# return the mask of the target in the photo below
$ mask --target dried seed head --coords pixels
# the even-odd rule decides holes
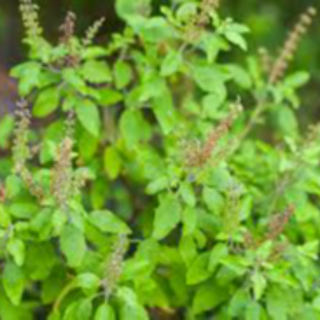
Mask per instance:
[[[66,133],[66,137],[68,137],[71,141],[74,137],[75,123],[75,112],[72,110],[68,112],[68,115],[65,123]]]
[[[316,125],[312,125],[308,128],[308,132],[307,134],[304,143],[306,148],[318,142],[320,135],[320,124],[314,124]]]
[[[26,166],[26,162],[30,159],[31,155],[30,149],[28,144],[29,142],[29,130],[31,119],[31,114],[27,104],[26,100],[20,100],[17,104],[17,108],[15,113],[16,119],[16,123],[14,132],[13,153],[14,169],[15,173],[19,174]]]
[[[203,31],[209,24],[210,22],[210,12],[215,11],[219,8],[220,4],[220,0],[202,0],[201,5],[200,3],[199,11],[195,16],[191,18],[186,28],[186,39],[188,42],[192,42],[196,41],[200,38]]]
[[[288,68],[290,62],[293,58],[298,47],[300,41],[303,36],[307,31],[311,24],[317,12],[315,8],[309,7],[306,12],[301,15],[297,23],[291,32],[290,32],[282,50],[279,57],[274,64],[271,70],[269,78],[269,83],[273,84],[279,81],[283,77],[285,73]]]
[[[60,43],[67,45],[68,45],[75,34],[76,16],[74,12],[69,11],[67,14],[63,23],[60,27],[59,30],[61,31],[62,35],[60,39]]]
[[[200,27],[201,28],[205,28],[210,22],[210,12],[211,12],[218,9],[220,5],[220,0],[203,0],[200,5],[200,13],[197,17],[195,22],[196,26]]]
[[[103,285],[105,292],[105,296],[107,300],[108,300],[115,290],[120,279],[122,271],[123,265],[124,255],[126,254],[128,247],[128,238],[124,235],[120,235],[117,241],[114,246],[113,250],[110,256],[107,261],[105,272],[105,276],[103,281]]]
[[[73,176],[72,159],[72,155],[73,141],[67,136],[61,143],[57,151],[56,163],[53,170],[52,177],[52,193],[58,206],[63,209],[67,208],[68,201],[72,195],[73,185]]]
[[[58,147],[55,165],[52,172],[52,179],[51,190],[57,205],[60,208],[65,211],[68,206],[68,201],[81,193],[80,190],[84,187],[86,182],[89,178],[89,173],[87,169],[74,170],[73,163],[74,129],[75,123],[75,115],[73,111],[70,111],[65,123],[66,129],[65,137]]]
[[[243,192],[242,187],[240,184],[233,180],[229,184],[226,196],[226,200],[222,217],[223,221],[223,228],[226,233],[231,237],[233,236],[235,232],[239,229],[240,223],[240,202],[241,196]]]
[[[76,16],[73,12],[68,12],[65,19],[64,23],[61,25],[59,29],[62,33],[62,35],[60,39],[60,43],[66,46],[68,53],[63,62],[63,64],[69,67],[73,67],[78,65],[80,63],[80,59],[79,55],[77,51],[76,43],[74,41],[75,36]]]
[[[43,195],[42,189],[34,180],[33,176],[29,170],[27,166],[27,162],[32,156],[32,151],[29,145],[29,130],[31,119],[31,114],[26,101],[21,99],[17,104],[17,109],[15,113],[16,117],[16,125],[14,133],[13,152],[14,172],[20,176],[23,181],[26,185],[31,194],[35,196],[39,199],[42,199]]]
[[[242,111],[243,109],[241,104],[237,103],[232,106],[232,109],[227,118],[222,121],[217,128],[214,129],[210,134],[205,143],[203,150],[203,155],[204,159],[209,159],[211,155],[216,147],[220,139],[221,139],[228,133],[232,126],[234,122]]]
[[[181,150],[183,150],[183,154],[182,156],[186,166],[189,167],[197,167],[201,166],[202,160],[202,145],[200,140],[198,140],[192,139],[194,140],[184,141],[181,145]]]
[[[32,2],[32,0],[20,0],[20,4],[19,8],[21,13],[24,26],[28,38],[36,38],[41,36],[42,32],[42,28],[40,27],[38,11],[39,11],[39,7]]]
[[[84,38],[83,43],[86,47],[87,46],[91,45],[94,39],[98,33],[105,21],[105,18],[102,18],[98,20],[90,27],[89,27],[86,33],[85,40]]]
[[[268,74],[270,71],[272,67],[273,60],[271,56],[269,51],[265,48],[261,47],[260,49],[259,47],[258,53],[260,57],[260,61],[262,66],[262,69],[265,74]]]

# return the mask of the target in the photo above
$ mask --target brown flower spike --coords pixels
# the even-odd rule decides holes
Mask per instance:
[[[77,52],[77,49],[75,44],[73,40],[74,40],[76,23],[76,15],[72,12],[68,12],[65,19],[64,23],[60,26],[59,30],[61,31],[62,35],[60,39],[60,43],[64,45],[67,49],[68,53],[64,60],[64,64],[69,67],[73,67],[78,65],[80,62],[80,58]]]
[[[220,0],[203,0],[200,5],[198,14],[197,14],[192,18],[187,26],[187,30],[186,35],[187,41],[193,42],[194,41],[198,40],[202,33],[205,28],[209,25],[210,21],[210,12],[215,11],[219,8],[220,4]]]
[[[274,64],[271,70],[269,78],[269,83],[273,84],[279,81],[283,76],[288,68],[290,62],[293,58],[298,46],[300,41],[303,36],[307,31],[311,24],[317,12],[315,8],[309,7],[306,12],[301,15],[297,23],[291,32],[290,32],[282,50],[279,57]]]
[[[70,198],[72,194],[73,175],[72,160],[72,154],[73,142],[71,138],[67,137],[61,143],[57,151],[57,155],[55,167],[54,166],[52,177],[53,175],[52,186],[52,193],[55,199],[57,204],[60,208],[65,209]]]
[[[27,162],[31,159],[32,153],[29,144],[29,129],[31,121],[31,115],[30,111],[28,107],[27,101],[22,100],[17,103],[17,108],[15,113],[16,117],[16,125],[14,134],[13,151],[14,173],[20,176],[22,180],[25,184],[32,195],[36,196],[38,199],[42,199],[43,195],[43,192],[40,186],[35,182],[32,174],[29,170],[27,166]]]
[[[220,140],[228,133],[232,126],[234,122],[237,118],[242,110],[242,106],[239,104],[235,104],[234,108],[226,118],[215,128],[211,131],[206,139],[203,144],[197,141],[192,146],[192,144],[186,147],[185,156],[186,165],[189,167],[204,167],[210,160],[213,154],[217,151]],[[224,152],[223,153],[217,155],[219,159]]]
[[[73,12],[69,11],[66,16],[64,23],[60,26],[59,30],[61,31],[62,35],[62,36],[60,39],[60,43],[62,43],[66,45],[68,45],[75,34],[76,16]]]
[[[291,205],[282,213],[274,216],[271,220],[268,227],[268,232],[266,238],[269,240],[274,240],[280,236],[283,232],[290,219],[294,213],[295,209],[294,206]]]

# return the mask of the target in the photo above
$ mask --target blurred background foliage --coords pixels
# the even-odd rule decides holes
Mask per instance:
[[[311,5],[320,10],[320,0],[312,0],[222,0],[222,9],[225,14],[233,17],[237,20],[247,24],[251,28],[250,41],[250,54],[256,54],[260,46],[268,48],[273,55],[277,54],[288,32],[301,12]],[[78,18],[78,32],[84,32],[87,26],[101,16],[106,17],[106,22],[99,41],[104,42],[108,41],[108,36],[111,32],[123,30],[123,22],[115,15],[115,0],[38,0],[41,10],[41,18],[44,25],[46,34],[53,39],[57,38],[59,26],[68,10],[74,11]],[[15,85],[7,78],[7,71],[14,65],[22,60],[25,55],[24,47],[21,41],[22,33],[18,7],[19,0],[1,0],[0,9],[0,109],[8,109],[8,104],[15,95]],[[302,120],[316,122],[320,117],[320,46],[318,41],[320,32],[320,25],[318,18],[312,29],[304,39],[295,58],[293,68],[300,68],[308,70],[312,76],[312,80],[302,93],[303,107],[300,112]],[[154,10],[158,11],[161,5],[170,5],[171,0],[154,0]]]

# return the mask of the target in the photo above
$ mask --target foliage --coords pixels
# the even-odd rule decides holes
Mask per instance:
[[[61,36],[57,44],[49,43],[43,35],[37,7],[29,0],[21,0],[21,9],[26,31],[25,42],[30,49],[29,60],[12,69],[12,76],[18,80],[21,100],[17,107],[14,129],[11,114],[1,122],[0,147],[11,147],[13,156],[2,159],[4,180],[0,190],[0,236],[1,246],[0,317],[5,320],[44,318],[51,320],[86,319],[188,319],[316,319],[320,317],[319,299],[320,295],[318,266],[320,219],[318,207],[320,191],[319,148],[320,125],[313,124],[307,132],[300,127],[296,111],[302,106],[297,91],[310,79],[306,71],[286,72],[297,46],[316,12],[311,7],[301,16],[278,58],[273,59],[271,53],[251,54],[246,36],[249,30],[246,26],[220,14],[218,0],[173,1],[172,6],[163,6],[159,13],[153,12],[149,0],[117,0],[116,13],[127,23],[122,33],[114,34],[108,44],[96,45],[94,39],[103,21],[96,22],[82,38],[75,34],[76,16],[69,12],[60,30]],[[244,56],[241,64],[232,60],[234,51]]]

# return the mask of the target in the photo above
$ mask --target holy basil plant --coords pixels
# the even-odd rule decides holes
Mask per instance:
[[[118,16],[124,23],[123,30],[97,45],[94,37],[102,31],[103,19],[94,23],[82,37],[76,34],[76,14],[69,12],[59,30],[59,39],[55,44],[46,40],[39,20],[38,6],[30,0],[20,0],[20,6],[25,32],[24,42],[29,48],[28,59],[12,69],[11,76],[17,80],[20,98],[15,109],[15,116],[8,114],[0,122],[0,147],[12,151],[1,156],[0,219],[0,318],[4,320],[38,319],[61,320],[122,320],[173,319],[197,320],[218,319],[262,320],[320,319],[320,267],[319,262],[320,206],[320,126],[316,123],[300,126],[298,115],[301,104],[298,91],[309,79],[308,72],[291,70],[290,62],[316,12],[312,7],[302,14],[279,53],[264,49],[259,53],[251,52],[248,40],[249,28],[224,15],[218,0],[167,1],[159,8],[153,6],[150,0],[118,0],[115,5]]]

